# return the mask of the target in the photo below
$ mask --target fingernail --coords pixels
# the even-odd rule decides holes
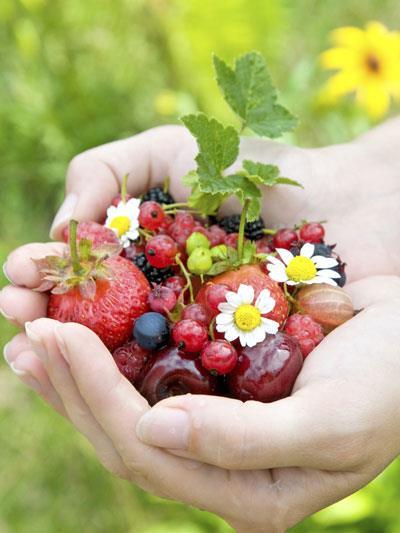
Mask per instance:
[[[7,271],[7,261],[5,262],[4,263],[2,267],[3,271],[4,278],[5,277],[10,284],[14,285],[14,283],[12,279],[10,277]]]
[[[62,336],[60,331],[61,325],[59,324],[58,323],[54,329],[54,334],[57,345],[62,355],[67,362],[67,363],[71,362],[69,360],[69,356],[67,348],[64,340]]]
[[[52,239],[56,238],[59,228],[65,225],[71,218],[78,200],[78,196],[74,193],[69,193],[64,200],[60,208],[55,217],[52,225],[50,231],[50,236]]]
[[[0,309],[0,313],[6,320],[15,324],[16,322],[17,324],[16,318],[8,314],[1,308]]]
[[[18,360],[17,360],[9,365],[11,370],[23,381],[23,383],[33,390],[39,393],[41,392],[41,388],[40,384],[34,376],[30,372],[23,368],[19,368],[18,364]]]
[[[11,364],[11,360],[9,352],[10,342],[7,342],[3,349],[3,355],[6,362],[10,367]]]
[[[136,427],[136,433],[138,438],[143,442],[150,445],[178,450],[184,450],[188,448],[190,428],[190,422],[189,415],[184,411],[180,409],[174,409],[161,407],[152,409],[142,416]]]
[[[47,359],[47,353],[43,346],[41,337],[37,332],[33,330],[31,322],[25,322],[25,331],[27,336],[30,341],[33,348],[35,352],[40,359],[45,362]]]

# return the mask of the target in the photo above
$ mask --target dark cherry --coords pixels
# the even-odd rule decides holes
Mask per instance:
[[[228,377],[228,386],[231,393],[234,397],[244,401],[249,400],[255,400],[263,402],[272,402],[288,396],[291,392],[295,381],[302,367],[303,359],[299,346],[296,340],[283,333],[278,333],[274,335],[268,335],[264,341],[251,348],[245,347],[240,354],[238,364]]]
[[[144,377],[138,389],[141,394],[147,399],[150,405],[152,405],[168,397],[190,393],[195,394],[215,394],[217,390],[217,379],[202,367],[200,359],[186,354],[181,351],[176,347],[168,347],[163,350],[155,357],[150,361],[144,371]]]

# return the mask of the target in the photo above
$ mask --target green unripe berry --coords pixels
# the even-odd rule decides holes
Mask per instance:
[[[206,248],[196,248],[190,255],[187,262],[187,267],[191,273],[199,275],[204,274],[211,268],[212,264],[212,260],[210,250]]]
[[[199,232],[193,232],[189,237],[186,242],[186,250],[189,255],[192,254],[193,251],[198,248],[203,248],[207,249],[210,248],[210,242],[208,238],[203,234]]]
[[[222,260],[227,259],[228,253],[227,247],[225,244],[221,244],[211,248],[210,253],[211,251],[211,256],[213,260]]]

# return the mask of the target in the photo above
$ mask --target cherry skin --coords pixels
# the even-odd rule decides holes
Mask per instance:
[[[273,238],[273,246],[276,248],[280,248],[289,249],[298,239],[297,233],[293,230],[288,228],[284,228],[277,231]]]
[[[215,340],[206,344],[201,353],[201,359],[203,367],[212,372],[220,374],[226,374],[232,371],[236,366],[238,359],[238,355],[236,350],[227,340]]]
[[[182,319],[186,319],[193,320],[208,327],[209,322],[207,313],[205,308],[203,305],[194,303],[189,305],[185,307],[182,313]]]
[[[325,231],[323,227],[320,223],[316,222],[311,222],[304,225],[300,230],[300,237],[302,241],[313,243],[319,243],[323,241],[325,235]]]
[[[159,228],[163,223],[165,218],[165,214],[161,206],[157,202],[151,201],[147,201],[142,203],[140,207],[139,218],[139,222],[140,226],[146,229],[153,231]]]
[[[239,355],[239,361],[236,367],[228,376],[228,388],[234,397],[243,401],[252,400],[264,402],[272,402],[290,395],[294,384],[303,364],[303,357],[298,344],[295,339],[283,333],[278,333],[274,335],[267,335],[265,340],[251,348],[245,347]]]
[[[169,288],[173,290],[178,298],[183,289],[186,285],[186,283],[185,279],[181,276],[175,275],[177,276],[172,276],[166,279],[163,283],[164,286]]]
[[[178,249],[176,244],[170,236],[160,234],[153,237],[147,242],[145,249],[146,258],[152,267],[159,268],[163,268],[171,266],[175,261],[175,257],[177,253]]]
[[[206,327],[195,320],[184,319],[177,322],[172,329],[172,337],[175,344],[182,350],[189,353],[193,353],[200,352],[208,339],[208,333]]]
[[[190,393],[195,394],[215,394],[217,389],[217,383],[216,378],[203,368],[199,359],[195,359],[185,354],[176,347],[168,347],[163,350],[151,360],[150,360],[143,373],[144,376],[138,388],[139,392],[146,398],[150,405],[152,405],[168,397]]]

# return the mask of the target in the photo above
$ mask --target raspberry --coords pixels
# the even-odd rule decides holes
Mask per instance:
[[[210,241],[212,247],[222,244],[225,242],[226,233],[222,228],[215,224],[211,225],[208,229],[208,237]]]
[[[139,222],[140,226],[151,231],[158,229],[162,224],[165,217],[165,214],[161,206],[155,202],[149,201],[141,204],[140,209],[139,218]]]
[[[232,248],[236,248],[237,246],[238,237],[238,233],[231,233],[225,236],[225,244],[230,247]]]
[[[203,367],[212,372],[213,373],[226,374],[232,371],[236,366],[238,359],[238,355],[236,350],[230,343],[225,340],[215,340],[206,344],[201,353],[201,360]]]
[[[323,331],[321,325],[314,321],[312,317],[308,315],[304,315],[297,313],[290,316],[287,320],[284,328],[284,332],[297,340],[300,346],[303,357],[306,358],[311,351],[321,342],[324,337]]]
[[[146,245],[145,250],[146,257],[151,266],[158,268],[163,268],[171,266],[175,261],[175,257],[178,251],[177,245],[173,239],[167,235],[156,235],[149,240]]]
[[[323,241],[325,235],[325,231],[323,227],[320,223],[316,222],[310,222],[302,226],[299,233],[302,240],[306,242],[315,243],[319,243]]]
[[[196,321],[189,319],[184,319],[177,322],[174,326],[172,332],[172,336],[173,340],[178,347],[178,348],[190,353],[200,352],[208,339],[208,333],[206,327]]]
[[[183,289],[186,285],[186,283],[185,279],[181,276],[172,276],[165,280],[163,284],[166,287],[172,289],[175,293],[178,298]]]
[[[155,187],[150,189],[144,194],[142,198],[142,202],[151,201],[156,202],[160,204],[172,204],[176,202],[169,192],[165,192],[162,187]]]
[[[273,246],[276,248],[280,248],[289,249],[298,239],[297,233],[292,229],[286,228],[282,228],[276,232],[273,238]]]
[[[144,252],[133,258],[133,262],[143,273],[150,282],[161,283],[168,278],[174,275],[173,269],[169,267],[160,269],[152,266],[148,261]]]
[[[150,355],[150,352],[142,348],[134,341],[131,341],[118,348],[113,352],[113,357],[121,373],[134,385],[137,383],[143,369]]]
[[[154,289],[150,292],[148,300],[151,310],[160,313],[165,313],[172,310],[175,306],[177,301],[177,297],[173,289],[163,286],[155,284]]]
[[[252,240],[256,240],[261,239],[264,235],[263,228],[264,230],[265,226],[263,219],[261,217],[255,221],[251,222],[247,222],[245,225],[245,235],[248,239]],[[241,214],[235,214],[224,218],[219,221],[219,226],[223,229],[228,233],[237,233],[239,229]]]
[[[194,303],[189,305],[185,307],[182,313],[182,319],[186,319],[193,320],[203,325],[208,326],[209,321],[205,307],[203,305]]]

